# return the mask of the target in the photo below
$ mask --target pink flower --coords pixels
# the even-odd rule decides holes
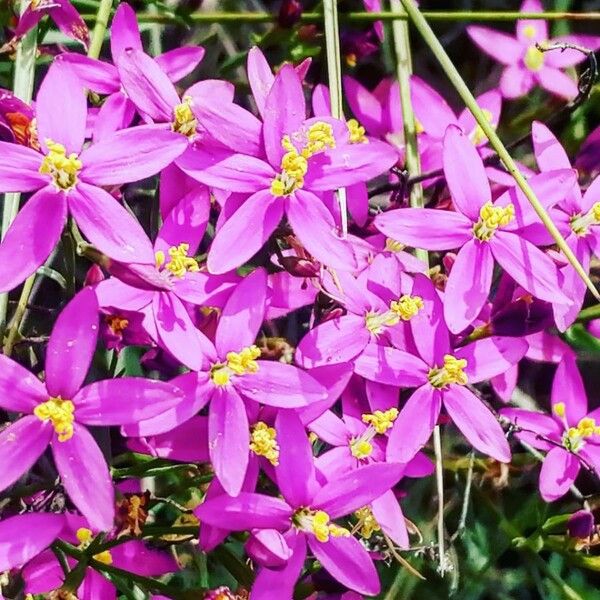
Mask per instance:
[[[506,98],[516,98],[527,94],[534,86],[539,85],[554,94],[570,100],[578,94],[577,84],[561,70],[578,64],[586,59],[586,55],[576,50],[556,50],[542,53],[535,45],[550,45],[556,43],[566,43],[577,44],[595,51],[600,45],[600,38],[596,36],[572,35],[549,39],[547,22],[543,20],[531,20],[523,19],[517,21],[515,37],[490,28],[479,26],[468,26],[467,31],[472,40],[486,53],[505,66],[500,82],[500,90]],[[521,12],[544,12],[540,0],[524,0],[520,7]]]

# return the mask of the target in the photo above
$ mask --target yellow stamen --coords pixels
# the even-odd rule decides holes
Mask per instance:
[[[467,365],[466,359],[457,359],[453,356],[448,354],[444,356],[444,366],[440,368],[433,368],[429,371],[428,378],[430,384],[435,388],[439,389],[451,384],[466,385],[468,381],[467,375],[463,372]]]
[[[534,45],[528,48],[524,58],[524,63],[526,67],[530,70],[535,72],[540,70],[544,63],[545,58],[544,53],[540,50]]]
[[[397,241],[390,238],[386,238],[385,246],[385,250],[387,251],[394,252],[399,252],[404,250],[405,246],[401,243]]]
[[[404,321],[408,321],[418,313],[424,306],[422,298],[418,296],[402,295],[398,301],[392,301],[390,305],[390,310],[399,316],[400,319]]]
[[[307,159],[319,152],[335,147],[335,139],[333,135],[333,130],[330,124],[319,121],[310,126],[307,132],[304,146],[299,151],[293,143],[289,135],[284,136],[281,143],[286,152],[282,158],[280,167],[282,172],[271,182],[271,193],[276,197],[286,196],[303,187],[304,179],[308,169]]]
[[[536,30],[534,26],[530,25],[528,25],[523,29],[523,33],[526,37],[531,39],[535,37],[536,33]]]
[[[565,415],[565,404],[564,402],[560,402],[556,404],[555,404],[553,408],[553,411],[558,417],[563,418]]]
[[[356,144],[361,143],[368,143],[365,128],[355,119],[351,119],[347,121],[347,125],[349,133],[349,137],[350,143]]]
[[[373,449],[373,445],[369,440],[365,439],[364,440],[362,436],[358,438],[352,438],[349,445],[351,453],[353,457],[359,460],[363,460],[369,457],[372,453]]]
[[[115,335],[120,334],[127,328],[129,324],[129,320],[120,316],[116,315],[108,315],[105,317],[105,321],[108,326]]]
[[[371,414],[367,413],[362,415],[362,420],[363,422],[372,426],[378,434],[384,434],[392,427],[394,422],[398,416],[398,410],[395,408],[391,408],[385,411],[376,410]]]
[[[40,173],[50,175],[56,188],[65,191],[72,189],[76,184],[78,180],[78,175],[83,165],[74,152],[67,156],[65,147],[46,138],[46,144],[48,151],[43,160],[39,170]]]
[[[577,236],[582,237],[586,236],[589,232],[589,227],[600,225],[600,202],[596,202],[592,207],[585,215],[578,214],[571,218],[570,223],[571,229]]]
[[[94,537],[91,530],[87,528],[79,528],[76,533],[76,536],[80,543],[77,549],[84,550],[89,547]],[[111,565],[113,561],[112,556],[109,550],[103,551],[103,552],[93,555],[93,559],[97,561],[107,565]]]
[[[596,425],[595,419],[588,417],[584,417],[579,422],[576,427],[569,427],[563,435],[562,442],[564,447],[570,451],[575,453],[581,450],[585,445],[587,439],[595,435],[600,435],[600,426]]]
[[[355,529],[358,529],[359,535],[365,539],[369,539],[372,537],[373,533],[381,531],[381,527],[375,518],[369,506],[366,506],[355,511],[355,515],[359,520]]]
[[[73,422],[74,424],[74,404],[69,400],[64,400],[60,397],[52,397],[46,401],[36,406],[33,411],[34,415],[38,417],[42,422],[50,421],[52,424],[60,442],[66,441],[72,438],[74,431]]]
[[[255,360],[261,356],[261,350],[255,345],[244,348],[238,353],[234,352],[227,353],[226,358],[227,363],[218,363],[214,365],[211,370],[211,378],[216,385],[221,386],[228,384],[232,376],[256,373],[259,369],[259,365]]]
[[[323,542],[327,542],[330,536],[337,537],[347,537],[351,535],[347,529],[330,522],[330,517],[325,511],[319,510],[315,511],[307,508],[297,510],[293,517],[293,521],[297,528],[303,531],[314,534],[318,541]]]
[[[197,127],[197,120],[191,108],[192,98],[188,96],[183,99],[183,102],[175,106],[173,112],[174,118],[171,127],[173,131],[190,138],[195,136]]]
[[[187,272],[198,272],[200,268],[197,261],[192,257],[188,256],[189,248],[189,244],[182,243],[177,246],[170,247],[168,251],[170,259],[165,265],[166,259],[165,254],[161,249],[155,253],[155,261],[157,268],[163,267],[170,271],[175,276],[179,278],[183,278]]]
[[[474,145],[478,145],[488,138],[479,124],[477,124],[470,137]],[[486,109],[481,109],[487,121],[491,124],[493,120],[493,115],[490,111]]]
[[[514,205],[511,203],[505,207],[495,206],[490,202],[486,202],[480,209],[480,217],[478,221],[473,227],[473,233],[476,238],[482,241],[489,241],[498,229],[507,225],[514,219],[515,214]]]
[[[276,440],[277,434],[275,428],[269,426],[265,423],[259,420],[252,429],[251,436],[250,450],[259,456],[264,456],[274,466],[278,466],[279,451],[279,447]]]

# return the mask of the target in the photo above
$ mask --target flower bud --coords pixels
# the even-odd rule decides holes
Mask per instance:
[[[278,24],[284,28],[291,28],[299,21],[303,10],[302,2],[298,0],[283,0],[278,15]]]

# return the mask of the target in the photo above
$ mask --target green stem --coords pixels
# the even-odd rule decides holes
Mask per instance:
[[[506,168],[529,201],[538,216],[562,252],[597,300],[600,301],[600,295],[583,267],[566,242],[525,178],[520,172],[517,166],[494,129],[477,103],[475,98],[422,14],[412,0],[401,0],[406,11],[455,88],[481,128]]]
[[[11,356],[17,338],[22,320],[27,308],[28,300],[35,281],[35,273],[25,281],[18,302],[17,307],[13,316],[10,327],[7,334],[3,348],[3,353],[7,356]]]
[[[337,6],[337,0],[324,0],[323,8],[324,12],[324,23],[329,87],[332,117],[339,119],[343,119],[343,98],[341,75],[341,56],[338,15]],[[342,234],[345,238],[348,229],[346,192],[345,188],[339,188],[336,193],[337,200],[340,208],[340,212],[342,229]]]
[[[595,305],[584,309],[580,312],[577,318],[576,322],[581,323],[586,323],[590,321],[595,319],[600,318],[600,305]]]
[[[29,31],[20,42],[17,48],[14,71],[13,91],[16,96],[28,104],[32,99],[35,71],[35,62],[37,51],[37,26]],[[3,239],[7,231],[18,213],[20,198],[20,193],[6,193],[4,199],[4,204],[2,212],[1,239]],[[0,298],[0,340],[5,327],[8,305],[8,293],[1,293]],[[20,10],[21,14],[27,8],[30,0],[20,0]]]
[[[559,21],[563,20],[584,21],[595,21],[600,20],[600,12],[555,12],[530,13],[515,11],[423,11],[423,16],[431,21],[512,22],[525,19]],[[187,15],[142,13],[138,15],[138,22],[143,23],[165,23],[180,22],[184,20],[196,23],[271,23],[277,20],[277,14],[266,12],[211,12],[199,11]],[[366,23],[377,21],[393,21],[399,19],[407,19],[406,15],[400,17],[393,11],[369,12],[341,12],[338,19],[343,22]],[[323,21],[324,15],[318,12],[304,12],[299,21],[303,23],[319,23]],[[96,18],[96,14],[82,14],[85,21],[93,22]]]
[[[95,16],[95,23],[91,43],[88,50],[88,57],[97,59],[100,55],[101,50],[106,30],[107,29],[112,7],[112,0],[101,0],[97,13]]]

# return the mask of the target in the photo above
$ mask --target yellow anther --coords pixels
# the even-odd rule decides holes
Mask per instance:
[[[390,238],[386,238],[385,246],[385,250],[387,251],[394,252],[399,252],[404,250],[405,246],[401,243],[397,241]]]
[[[390,305],[390,310],[397,315],[402,321],[408,321],[417,314],[418,314],[419,310],[423,309],[424,305],[422,298],[418,296],[402,295],[398,301],[392,301]]]
[[[415,119],[415,132],[418,134],[424,133],[425,132],[425,128],[421,122],[417,119]]]
[[[58,189],[66,191],[72,189],[76,184],[78,180],[78,175],[82,167],[82,163],[78,158],[77,154],[73,153],[67,156],[65,147],[46,138],[46,145],[49,151],[45,156],[39,169],[39,173],[50,175],[54,184]]]
[[[365,128],[355,119],[351,119],[347,121],[347,125],[349,133],[349,137],[350,143],[356,144],[361,143],[368,143]]]
[[[318,541],[323,542],[327,542],[330,536],[337,537],[346,537],[351,535],[347,529],[330,522],[330,517],[325,511],[319,510],[316,511],[304,508],[297,511],[294,515],[292,519],[297,528],[303,531],[314,534]]]
[[[304,179],[308,169],[307,159],[319,152],[335,147],[335,140],[333,136],[333,130],[330,124],[323,122],[316,122],[306,131],[306,143],[299,151],[292,141],[289,135],[285,135],[282,140],[282,146],[286,152],[282,158],[280,166],[282,172],[272,180],[270,191],[276,197],[286,196],[303,187]]]
[[[87,528],[79,528],[76,533],[76,537],[80,543],[77,549],[83,550],[87,549],[90,545],[94,538],[93,534],[91,530]],[[93,555],[93,559],[104,564],[109,565],[113,562],[112,556],[109,550],[102,551],[104,552]]]
[[[60,442],[68,441],[73,435],[74,429],[73,425],[74,421],[74,404],[69,400],[64,400],[59,397],[52,397],[46,401],[36,406],[33,411],[34,415],[38,417],[42,422],[50,421],[52,424]]]
[[[187,137],[193,137],[196,133],[197,126],[198,122],[191,108],[192,98],[188,96],[183,99],[183,102],[175,106],[173,112],[173,121],[171,127],[173,131],[181,134]]]
[[[466,359],[457,359],[453,356],[448,354],[444,356],[444,366],[440,368],[434,368],[429,371],[428,378],[430,384],[435,388],[443,388],[451,384],[467,385],[468,380],[467,375],[463,372],[467,365]]]
[[[375,518],[369,506],[366,506],[355,511],[355,514],[358,519],[358,522],[355,531],[358,530],[360,536],[365,539],[369,539],[372,537],[373,533],[381,531],[381,527]]]
[[[183,278],[187,272],[198,272],[200,268],[196,260],[192,257],[188,257],[189,247],[188,243],[182,243],[177,246],[170,247],[168,251],[170,259],[168,263],[164,252],[160,250],[155,253],[155,263],[158,268],[164,267],[168,270],[175,276],[179,278]]]
[[[260,349],[255,345],[242,349],[240,353],[230,352],[226,354],[227,362],[227,367],[237,375],[242,375],[248,373],[254,373],[258,371],[259,366],[255,359],[260,357],[261,353]]]
[[[224,386],[228,384],[230,380],[230,373],[225,366],[219,366],[221,367],[211,369],[211,378],[214,384],[218,386]]]
[[[526,52],[524,59],[524,63],[527,68],[532,71],[539,71],[543,65],[545,60],[544,53],[540,50],[534,45],[529,47]]]
[[[473,233],[476,238],[482,241],[489,241],[496,231],[496,230],[509,224],[514,219],[515,215],[514,205],[512,203],[507,205],[506,207],[494,206],[491,202],[487,202],[481,207],[479,220],[473,225]]]
[[[259,456],[264,456],[274,466],[278,466],[279,450],[279,446],[276,439],[277,435],[275,428],[269,427],[266,423],[259,421],[252,427],[251,436],[250,450]]]
[[[376,410],[371,414],[367,413],[362,415],[362,420],[363,422],[372,426],[378,434],[384,434],[392,427],[394,422],[398,416],[398,410],[395,408],[391,408],[385,411]]]
[[[553,410],[554,414],[560,418],[563,418],[565,415],[565,410],[566,408],[564,402],[558,402],[560,403],[556,403],[553,407]]]
[[[116,315],[107,315],[105,318],[105,322],[114,334],[119,334],[123,332],[129,325],[129,320],[120,316]]]
[[[479,124],[477,124],[470,137],[474,145],[478,145],[488,138]],[[487,121],[491,124],[493,120],[493,115],[490,111],[486,109],[481,109]]]
[[[535,37],[536,33],[536,30],[534,26],[531,25],[527,25],[523,30],[523,32],[524,36],[531,39]]]
[[[351,453],[353,457],[359,460],[363,460],[371,456],[373,449],[373,445],[369,440],[365,439],[361,437],[357,438],[352,438],[349,445]]]

